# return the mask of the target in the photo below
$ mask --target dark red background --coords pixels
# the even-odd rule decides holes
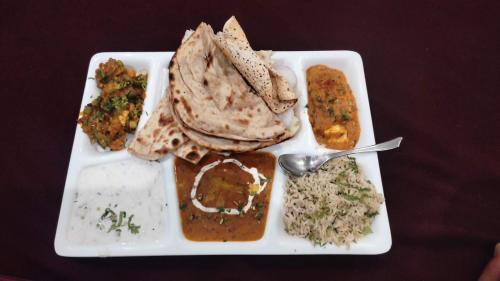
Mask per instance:
[[[499,157],[500,53],[500,1],[334,1],[328,2],[292,1],[231,1],[188,1],[70,1],[50,2],[0,1],[0,77],[2,134],[1,138],[0,199],[0,275],[47,280],[182,279],[257,280],[286,277],[291,280],[475,280],[492,254],[494,244],[500,240],[500,164]],[[89,60],[94,53],[105,51],[171,51],[177,47],[185,29],[195,27],[202,19],[218,29],[232,13],[238,17],[255,49],[292,50],[353,50],[359,52],[363,59],[376,137],[378,142],[400,135],[406,138],[399,150],[379,154],[382,175],[393,239],[392,249],[386,254],[378,256],[232,256],[210,257],[163,257],[92,259],[63,258],[55,254],[53,244],[59,209]]]

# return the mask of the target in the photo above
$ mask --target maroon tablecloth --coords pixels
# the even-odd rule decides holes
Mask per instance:
[[[0,275],[45,280],[185,279],[250,280],[282,279],[300,280],[475,280],[492,254],[494,244],[500,240],[500,135],[499,131],[500,77],[500,1],[332,1],[328,2],[292,1],[223,1],[200,1],[59,1],[0,1],[0,77],[2,134],[1,138],[0,203]],[[185,29],[195,27],[202,19],[218,29],[232,13],[238,17],[255,49],[292,50],[353,50],[359,52],[363,58],[376,139],[382,141],[397,136],[406,137],[399,150],[379,154],[380,164],[393,240],[392,250],[379,256],[260,256],[97,258],[80,259],[59,257],[54,252],[53,243],[66,174],[89,60],[94,53],[105,51],[172,51],[177,47]]]

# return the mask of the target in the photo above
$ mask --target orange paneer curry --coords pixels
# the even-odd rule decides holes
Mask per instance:
[[[322,65],[316,65],[307,69],[308,110],[309,119],[312,126],[315,137],[318,143],[322,144],[329,148],[341,150],[345,150],[354,148],[360,136],[360,127],[358,118],[356,102],[351,89],[347,82],[345,75],[341,71]]]

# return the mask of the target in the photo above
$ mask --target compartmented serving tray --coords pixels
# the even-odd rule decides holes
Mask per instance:
[[[96,245],[76,243],[68,239],[68,230],[73,201],[79,175],[83,169],[95,165],[136,158],[125,150],[114,152],[100,151],[92,144],[79,126],[77,126],[64,191],[54,244],[56,253],[61,256],[87,257],[174,255],[193,255],[272,254],[280,255],[297,254],[352,254],[369,255],[385,253],[390,249],[392,242],[387,212],[385,203],[381,205],[379,212],[372,225],[373,233],[363,238],[348,248],[329,245],[323,247],[315,246],[308,240],[288,235],[285,231],[282,219],[284,187],[286,180],[286,176],[277,164],[270,202],[266,228],[262,239],[250,242],[195,242],[186,239],[182,233],[173,167],[173,155],[170,153],[160,161],[165,203],[164,217],[165,231],[159,238],[149,242],[112,243]],[[373,128],[363,68],[362,59],[358,53],[350,51],[278,51],[273,53],[272,58],[274,63],[286,66],[293,71],[297,79],[296,89],[299,99],[296,109],[301,123],[300,131],[291,139],[262,150],[273,153],[277,157],[284,153],[307,152],[315,153],[331,151],[316,143],[307,114],[307,93],[305,72],[308,67],[317,64],[322,64],[344,71],[357,102],[361,133],[357,147],[375,144]],[[168,65],[174,52],[109,52],[95,54],[90,61],[87,77],[93,77],[95,70],[101,62],[105,62],[110,58],[122,60],[126,66],[149,73],[143,112],[137,128],[142,128],[161,96],[165,95],[168,84]],[[376,153],[367,153],[354,156],[366,177],[374,184],[376,191],[383,194],[378,158]],[[100,93],[94,81],[89,79],[86,83],[82,100],[81,109]]]

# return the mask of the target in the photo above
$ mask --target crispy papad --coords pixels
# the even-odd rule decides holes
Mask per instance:
[[[281,113],[293,107],[296,103],[298,99],[295,93],[284,78],[273,69],[269,59],[254,51],[251,47],[247,39],[243,30],[233,15],[225,24],[222,32],[218,32],[215,37],[215,41],[217,45],[256,91],[264,100],[270,109],[275,113]]]

